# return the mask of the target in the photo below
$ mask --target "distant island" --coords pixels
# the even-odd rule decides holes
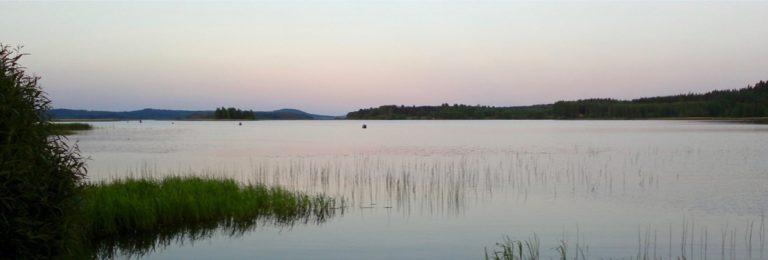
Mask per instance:
[[[739,118],[762,117],[768,116],[768,82],[761,81],[753,86],[734,90],[717,90],[702,94],[689,94],[642,98],[630,100],[602,99],[588,99],[573,101],[560,101],[550,104],[511,107],[473,106],[457,104],[452,105],[444,104],[437,106],[404,106],[388,105],[375,108],[362,109],[347,114],[346,119],[635,119],[658,118],[705,118]]]
[[[311,114],[297,109],[283,109],[272,111],[246,111],[233,108],[235,112],[229,114],[229,110],[222,107],[212,111],[198,110],[200,111],[186,110],[144,109],[140,110],[119,112],[107,111],[75,110],[71,109],[53,109],[48,112],[49,116],[54,120],[198,120],[221,119],[258,120],[328,120],[337,118],[332,116]],[[222,113],[221,108],[227,111]]]
[[[230,120],[234,119],[255,120],[256,118],[254,111],[250,110],[247,111],[238,109],[233,107],[228,108],[220,107],[215,110],[213,115],[213,119],[230,119]]]

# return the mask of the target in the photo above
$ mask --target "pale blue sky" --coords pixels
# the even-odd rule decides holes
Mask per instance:
[[[324,2],[148,3],[64,3],[44,2],[24,3],[0,2],[0,43],[23,46],[30,55],[23,61],[30,71],[43,77],[42,83],[57,107],[109,110],[130,110],[148,107],[178,109],[209,109],[224,105],[259,110],[270,110],[288,107],[318,113],[339,115],[359,108],[389,104],[426,104],[455,103],[497,105],[524,105],[591,97],[631,98],[741,87],[768,77],[768,2],[473,2],[399,2],[332,1]]]

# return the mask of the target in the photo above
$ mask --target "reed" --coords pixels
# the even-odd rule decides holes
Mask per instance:
[[[496,244],[496,248],[489,253],[487,247],[485,250],[485,259],[500,260],[534,260],[540,258],[540,242],[537,236],[535,234],[527,240],[513,240],[509,237],[507,235],[502,242]]]
[[[720,243],[720,250],[710,250],[710,246],[716,246],[718,242],[710,238],[710,228],[701,224],[697,224],[689,218],[685,218],[680,226],[679,239],[673,237],[673,224],[668,225],[668,241],[659,241],[659,232],[650,225],[640,228],[638,232],[636,253],[632,256],[628,249],[625,255],[619,255],[601,256],[597,258],[590,256],[589,251],[590,246],[586,244],[579,233],[579,226],[576,227],[576,237],[568,236],[564,229],[563,236],[555,243],[541,242],[536,234],[527,240],[511,240],[508,235],[492,249],[485,248],[485,259],[502,260],[520,260],[557,259],[568,260],[591,259],[635,259],[640,260],[673,259],[764,259],[762,250],[754,247],[753,235],[759,237],[764,236],[762,229],[758,229],[758,234],[754,234],[755,228],[755,220],[746,220],[744,230],[727,225],[722,229]],[[668,243],[667,253],[663,252],[664,248],[657,245]],[[694,238],[694,229],[699,229],[698,238]],[[538,250],[541,245],[551,249],[543,251]],[[678,248],[673,248],[673,241],[679,241]],[[744,245],[738,242],[741,235],[744,239]],[[761,257],[755,257],[758,252]]]
[[[76,131],[82,131],[94,129],[90,124],[82,123],[55,123],[50,125],[52,133],[58,135],[71,135],[76,133]]]
[[[205,223],[234,224],[248,223],[258,219],[267,219],[276,223],[289,223],[296,220],[313,221],[324,220],[335,206],[335,200],[322,196],[310,196],[292,192],[279,188],[270,188],[263,185],[242,185],[233,180],[201,177],[179,177],[173,176],[160,179],[122,179],[109,183],[88,184],[84,188],[79,214],[83,220],[87,237],[94,239],[137,235],[143,233],[159,232],[180,227]]]

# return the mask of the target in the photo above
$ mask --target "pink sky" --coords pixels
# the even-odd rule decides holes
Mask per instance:
[[[218,106],[233,106],[257,110],[296,108],[315,113],[338,115],[361,108],[389,104],[420,105],[454,103],[508,106],[547,103],[559,100],[595,97],[631,98],[742,87],[768,77],[768,3],[624,2],[571,3],[565,2],[346,2],[274,3],[0,3],[0,43],[24,46],[29,55],[24,61],[29,70],[43,77],[42,83],[57,107],[108,110],[133,110],[147,107],[177,109],[211,109]]]

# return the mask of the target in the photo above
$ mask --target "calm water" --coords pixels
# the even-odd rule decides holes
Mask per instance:
[[[553,248],[565,240],[571,250],[578,246],[587,258],[632,258],[640,253],[663,258],[685,255],[688,259],[767,258],[768,253],[764,212],[768,207],[768,126],[686,121],[281,121],[226,122],[188,122],[146,121],[142,122],[97,122],[95,130],[70,137],[90,159],[88,163],[90,182],[129,176],[183,175],[187,174],[229,176],[245,182],[259,182],[314,194],[324,194],[344,199],[349,207],[325,223],[282,227],[262,226],[234,238],[223,231],[195,241],[180,239],[141,257],[163,259],[257,258],[271,259],[482,259],[485,250],[506,236],[523,240],[535,234],[541,239],[541,251],[546,258],[557,256]],[[360,129],[365,122],[369,129]]]

